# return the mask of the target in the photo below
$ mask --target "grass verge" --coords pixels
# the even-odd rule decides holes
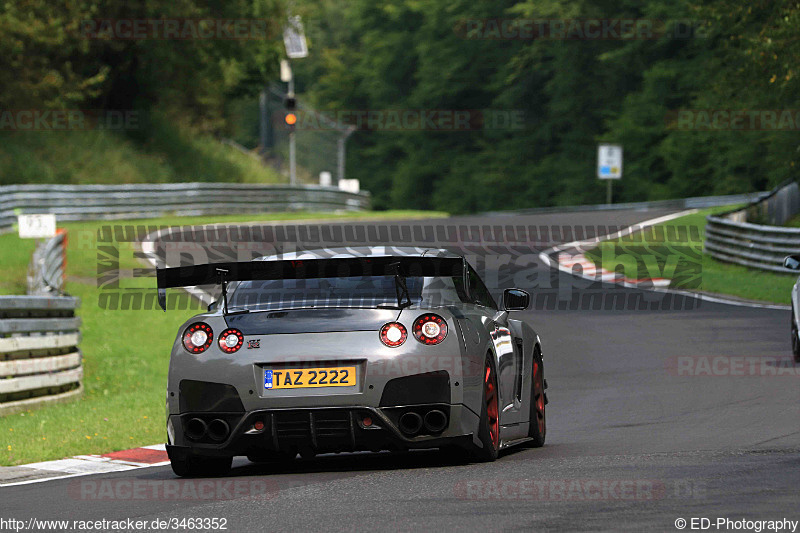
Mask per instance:
[[[619,239],[605,241],[585,254],[608,270],[622,272],[628,277],[647,278],[658,272],[673,271],[669,261],[678,261],[675,275],[664,275],[673,279],[672,288],[679,288],[772,303],[789,304],[791,289],[797,279],[797,275],[784,275],[717,261],[702,251],[705,234],[706,215],[733,209],[729,206],[702,210],[697,213],[678,218],[660,225],[664,229],[665,241],[645,243]]]
[[[0,430],[5,442],[0,452],[0,465],[17,465],[81,454],[95,454],[163,442],[165,438],[164,408],[169,352],[179,325],[196,312],[192,311],[120,310],[104,310],[98,305],[97,268],[98,252],[96,238],[98,228],[110,223],[97,221],[65,224],[69,234],[67,293],[81,298],[82,337],[81,348],[84,358],[84,395],[75,402],[41,408],[0,418]],[[240,215],[224,217],[166,218],[131,221],[114,221],[114,225],[130,223],[151,226],[166,226],[254,221],[281,221],[352,218],[368,220],[444,217],[443,213],[403,211],[337,214],[333,213],[286,213],[263,215]],[[24,276],[33,248],[33,242],[20,240],[15,234],[0,235],[0,250],[3,258],[0,273],[5,281],[0,289],[7,294],[24,292]],[[120,243],[120,269],[142,268],[134,257],[132,248],[126,250]],[[137,286],[154,287],[154,279],[139,279]]]

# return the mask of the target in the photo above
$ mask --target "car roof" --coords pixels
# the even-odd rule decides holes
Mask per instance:
[[[446,249],[436,248],[401,246],[356,246],[352,247],[345,247],[323,248],[287,252],[277,255],[264,256],[254,259],[263,261],[309,259],[324,259],[344,257],[378,257],[382,256],[417,257],[429,257],[462,258],[462,256]]]

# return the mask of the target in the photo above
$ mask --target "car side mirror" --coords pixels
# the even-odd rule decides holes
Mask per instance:
[[[218,301],[214,301],[209,304],[208,303],[207,310],[208,312],[212,312],[216,309]]]
[[[796,270],[794,271],[800,270],[800,254],[790,255],[785,257],[783,264],[784,268],[791,270]]]
[[[513,288],[509,289],[505,289],[503,293],[503,306],[506,311],[520,311],[528,309],[530,305],[530,294],[524,290]]]

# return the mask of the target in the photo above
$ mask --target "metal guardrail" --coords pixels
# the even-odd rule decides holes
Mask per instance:
[[[481,214],[489,216],[511,216],[531,214],[563,213],[574,212],[602,211],[640,209],[696,209],[746,203],[756,203],[769,192],[758,192],[733,195],[685,198],[681,199],[662,200],[608,204],[545,207],[506,211],[492,211]]]
[[[0,415],[6,415],[47,404],[65,401],[81,394],[83,373],[81,355],[78,345],[80,341],[80,319],[74,315],[80,300],[72,297],[34,296],[0,296]]]
[[[718,215],[708,215],[705,233],[705,252],[718,260],[753,268],[787,274],[797,274],[783,268],[783,260],[786,255],[800,253],[800,228],[794,228],[752,223],[747,220],[767,220],[773,223],[784,223],[800,211],[800,189],[795,181],[789,181],[780,185],[763,198],[742,208]]]
[[[42,242],[37,246],[33,254],[29,269],[28,280],[28,295],[58,295],[63,294],[66,263],[67,232],[63,228],[58,230],[57,234],[52,238]]]
[[[365,210],[370,208],[370,196],[368,192],[352,193],[333,187],[268,185],[228,183],[175,183],[171,184],[85,185],[20,185],[0,186],[0,231],[10,230],[18,214],[55,213],[60,222],[99,219],[150,218],[171,214],[187,216],[198,215],[218,215],[299,210]]]

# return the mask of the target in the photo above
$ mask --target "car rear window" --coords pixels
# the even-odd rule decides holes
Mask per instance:
[[[261,310],[267,310],[303,307],[376,307],[381,304],[396,305],[397,301],[394,276],[366,276],[362,277],[347,277],[258,281],[241,282],[229,295],[229,308],[243,308]],[[412,304],[417,305],[421,300],[423,277],[408,277],[406,283]]]

